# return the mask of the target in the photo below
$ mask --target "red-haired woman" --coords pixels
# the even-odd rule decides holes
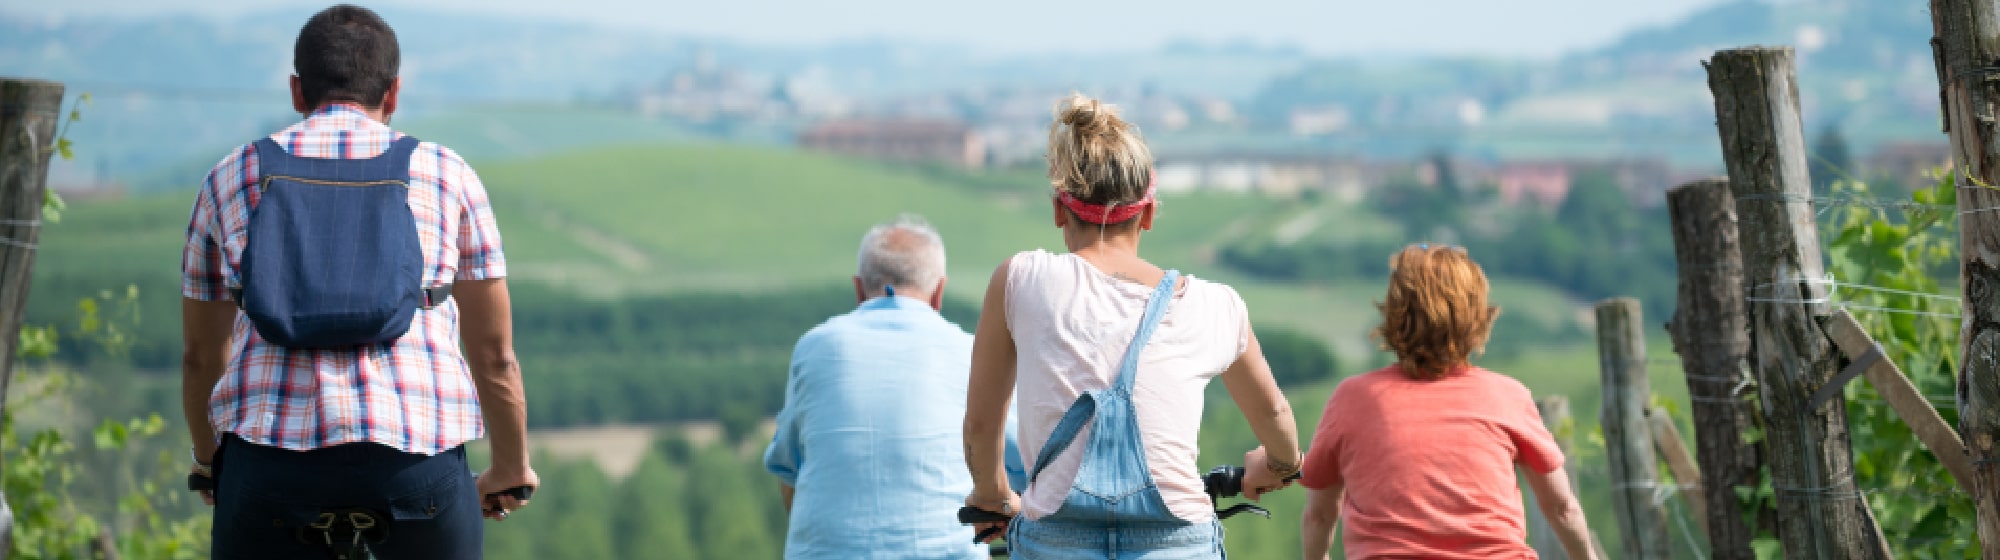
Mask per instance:
[[[1481,559],[1536,557],[1526,544],[1524,514],[1516,477],[1517,464],[1571,559],[1593,559],[1583,513],[1571,490],[1558,447],[1542,423],[1529,391],[1515,379],[1471,365],[1468,358],[1483,347],[1498,309],[1488,304],[1488,282],[1480,267],[1460,248],[1419,244],[1407,247],[1392,258],[1389,288],[1379,308],[1384,322],[1372,334],[1399,360],[1394,365],[1342,381],[1330,399],[1311,445],[1302,484],[1311,490],[1302,523],[1306,559],[1323,559],[1328,554],[1337,520],[1346,522],[1345,557],[1351,560],[1379,558]]]

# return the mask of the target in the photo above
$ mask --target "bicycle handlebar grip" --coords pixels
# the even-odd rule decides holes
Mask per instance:
[[[963,506],[958,511],[958,519],[962,524],[991,523],[1006,522],[1011,521],[1012,517],[970,506]]]
[[[519,486],[486,495],[489,497],[497,498],[503,496],[512,497],[521,501],[526,501],[530,500],[535,490],[535,487],[525,486]]]
[[[187,478],[187,483],[189,491],[195,492],[215,490],[215,481],[212,477],[206,476],[196,473],[190,473]]]

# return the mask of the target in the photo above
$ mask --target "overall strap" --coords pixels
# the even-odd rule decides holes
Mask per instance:
[[[1162,280],[1151,296],[1137,332],[1123,359],[1114,387],[1122,394],[1129,396],[1135,383],[1136,372],[1141,352],[1158,326],[1172,301],[1180,275],[1177,270],[1167,270]]]
[[[347,159],[331,158],[306,158],[293,155],[268,136],[252,144],[258,158],[259,176],[277,175],[328,180],[370,180],[407,178],[410,160],[421,141],[413,136],[405,135],[393,142],[382,153],[370,158]]]
[[[1120,365],[1118,377],[1114,382],[1114,390],[1128,398],[1135,381],[1135,373],[1140,354],[1163,317],[1171,301],[1179,279],[1178,270],[1168,270],[1149,301],[1138,330]],[[1085,423],[1094,418],[1097,405],[1095,392],[1084,392],[1071,406],[1051,433],[1048,441],[1040,450],[1029,477],[1029,484],[1033,483],[1040,473],[1055,457],[1072,443]]]

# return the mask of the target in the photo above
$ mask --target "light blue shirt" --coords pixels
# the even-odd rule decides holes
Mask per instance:
[[[919,300],[890,296],[871,299],[852,312],[831,319],[806,333],[795,346],[784,407],[776,419],[776,433],[765,455],[766,468],[795,490],[785,550],[787,560],[877,558],[982,560],[989,557],[985,545],[972,543],[973,530],[957,521],[956,513],[973,487],[962,458],[962,430],[973,337]],[[1016,491],[1025,485],[1025,469],[1021,468],[1011,415],[1007,427],[1007,472]]]

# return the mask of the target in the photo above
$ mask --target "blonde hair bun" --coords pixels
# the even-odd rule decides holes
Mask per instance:
[[[1115,108],[1106,108],[1101,101],[1084,96],[1079,93],[1074,93],[1064,100],[1059,110],[1059,121],[1074,128],[1079,132],[1094,131],[1101,121],[1107,120],[1115,122],[1118,120]]]
[[[1120,118],[1116,107],[1079,93],[1073,93],[1059,101],[1055,108],[1055,120],[1050,129],[1048,154],[1049,176],[1055,189],[1093,204],[1138,202],[1146,195],[1152,176],[1153,157],[1136,127]]]

